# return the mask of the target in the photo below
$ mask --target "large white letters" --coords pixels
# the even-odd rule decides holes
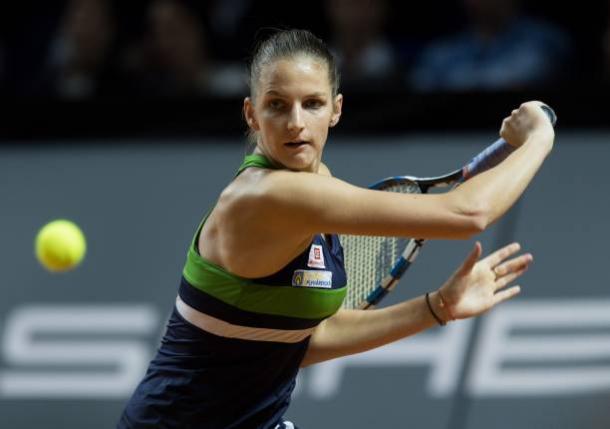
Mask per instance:
[[[486,318],[475,350],[472,371],[468,374],[467,385],[469,394],[477,396],[503,395],[536,396],[571,394],[610,390],[610,300],[579,300],[561,301],[545,300],[537,302],[512,302],[498,307]]]
[[[157,314],[150,306],[140,305],[128,306],[122,304],[99,306],[90,305],[70,306],[27,306],[17,308],[7,316],[2,344],[4,362],[9,368],[0,373],[0,398],[75,398],[79,399],[116,398],[128,396],[142,375],[150,358],[149,338],[137,338],[156,332],[159,322]]]
[[[383,367],[410,367],[427,371],[428,377],[425,386],[405,385],[405,389],[419,389],[433,398],[445,398],[454,394],[464,374],[466,394],[477,397],[502,396],[535,396],[570,395],[610,390],[610,299],[591,299],[587,300],[564,300],[514,301],[500,306],[481,319],[481,329],[474,342],[472,362],[465,366],[465,353],[471,339],[473,320],[460,321],[362,354],[334,360],[307,368],[299,378],[297,394],[320,400],[331,398],[340,392],[343,379],[352,369]],[[160,326],[159,314],[150,305],[99,305],[25,306],[16,308],[6,316],[2,329],[0,381],[0,399],[90,399],[123,398],[129,395],[145,371],[155,346]]]

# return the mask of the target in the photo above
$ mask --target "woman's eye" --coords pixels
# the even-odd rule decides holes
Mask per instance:
[[[309,100],[304,103],[305,108],[312,109],[317,109],[323,106],[323,102],[320,100]]]
[[[280,110],[284,108],[285,104],[283,101],[279,100],[271,100],[269,103],[269,107],[270,107],[275,110]]]

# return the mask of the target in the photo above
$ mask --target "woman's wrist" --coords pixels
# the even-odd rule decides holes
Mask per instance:
[[[456,318],[453,311],[452,306],[447,300],[444,293],[439,288],[436,293],[438,300],[438,304],[442,312],[446,318],[445,321],[452,321],[456,320]]]
[[[431,314],[436,321],[439,325],[444,326],[449,322],[455,320],[454,314],[450,305],[444,296],[440,289],[433,292],[427,293],[425,297],[428,308]]]
[[[538,149],[541,149],[545,151],[545,156],[549,154],[552,150],[554,143],[554,133],[552,129],[551,130],[541,129],[532,132],[522,145],[527,147],[532,146]]]

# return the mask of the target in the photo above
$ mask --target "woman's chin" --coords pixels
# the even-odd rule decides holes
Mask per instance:
[[[315,165],[317,165],[316,158],[311,154],[303,153],[299,153],[288,157],[284,160],[283,165],[292,170],[303,171],[314,171]]]

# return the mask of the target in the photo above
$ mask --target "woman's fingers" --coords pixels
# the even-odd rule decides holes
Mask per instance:
[[[518,294],[520,293],[520,286],[514,286],[512,287],[507,289],[496,293],[494,296],[494,305],[495,305],[512,298]]]
[[[495,267],[500,264],[509,257],[518,252],[521,248],[520,243],[514,242],[510,244],[501,248],[488,256],[484,259],[489,265],[491,267]]]
[[[519,277],[527,270],[527,266],[516,271],[514,271],[497,279],[494,286],[496,291],[502,289]]]
[[[533,256],[528,253],[512,259],[496,266],[493,270],[497,278],[512,272],[520,270],[528,267],[533,260]]]

